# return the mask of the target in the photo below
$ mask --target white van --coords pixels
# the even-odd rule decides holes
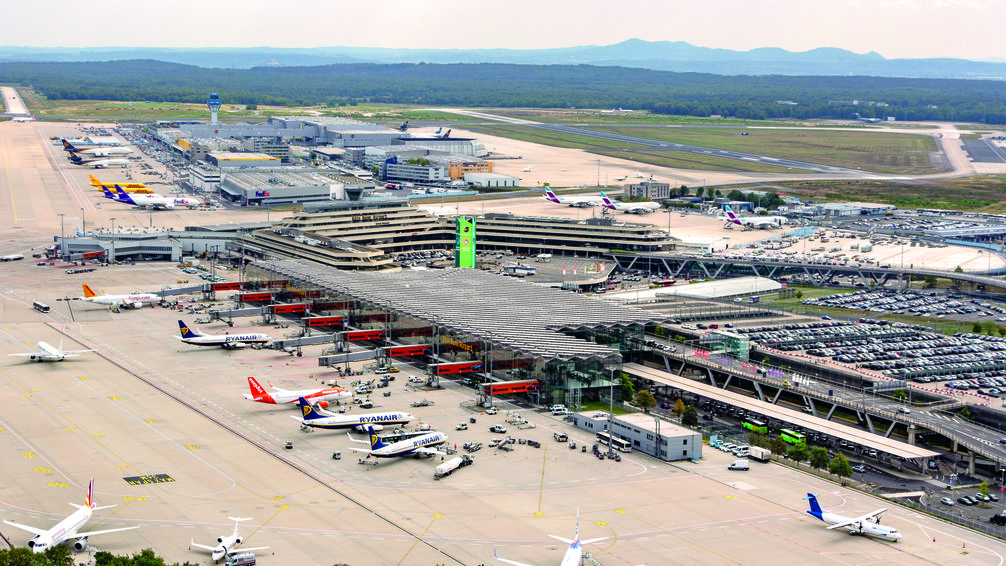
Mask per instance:
[[[731,464],[728,467],[729,470],[741,470],[745,471],[749,470],[749,461],[745,459],[736,460]]]

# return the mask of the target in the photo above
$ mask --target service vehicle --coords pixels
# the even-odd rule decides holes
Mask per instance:
[[[748,449],[748,458],[761,462],[769,462],[771,458],[771,451],[765,448],[756,446],[750,446]]]
[[[739,459],[741,460],[736,460],[729,465],[728,468],[730,470],[740,470],[744,471],[749,470],[749,461],[745,459]]]
[[[559,433],[557,432],[553,434],[554,440],[558,442],[564,442],[568,441],[568,436],[564,433]]]
[[[434,478],[439,479],[448,476],[456,470],[474,463],[474,461],[472,457],[466,454],[461,455],[453,458],[437,466],[434,471]]]

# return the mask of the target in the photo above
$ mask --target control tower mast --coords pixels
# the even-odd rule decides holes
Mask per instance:
[[[216,93],[211,93],[208,100],[205,102],[211,114],[210,124],[214,125],[218,123],[218,112],[222,104],[218,94]]]

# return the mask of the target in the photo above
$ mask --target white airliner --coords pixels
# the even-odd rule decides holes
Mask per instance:
[[[76,357],[83,353],[96,351],[92,349],[82,350],[72,350],[66,351],[62,350],[62,338],[58,348],[54,347],[43,341],[37,342],[38,352],[7,354],[11,356],[27,357],[32,361],[45,362],[62,361],[66,358],[71,357]]]
[[[202,346],[218,346],[228,349],[244,348],[249,344],[266,344],[272,341],[271,337],[262,333],[254,333],[230,335],[231,334],[219,335],[205,335],[201,334],[196,330],[190,329],[182,320],[178,320],[181,336],[176,336],[176,338],[188,344]]]
[[[600,196],[591,196],[577,197],[573,196],[559,197],[553,193],[549,186],[545,185],[546,194],[540,198],[559,204],[564,204],[573,207],[589,207],[601,205],[604,202]]]
[[[93,478],[89,484],[83,506],[71,503],[77,510],[49,530],[44,530],[4,520],[5,524],[30,532],[36,535],[26,544],[35,553],[41,553],[54,546],[68,542],[72,539],[78,539],[73,542],[72,548],[77,551],[85,550],[89,543],[87,537],[140,528],[137,526],[86,532],[81,533],[77,531],[89,521],[94,510],[115,507],[115,505],[110,506],[96,507],[93,501]]]
[[[236,547],[242,543],[244,539],[239,535],[238,528],[240,522],[250,520],[252,518],[243,518],[227,517],[235,522],[234,532],[230,535],[226,535],[218,537],[216,546],[209,546],[196,543],[190,539],[191,546],[201,549],[210,551],[212,560],[215,562],[220,560],[231,554],[235,553]],[[242,548],[240,552],[247,552],[267,549],[270,547],[259,547],[255,548]]]
[[[823,511],[814,494],[808,493],[804,499],[808,499],[810,503],[810,509],[806,513],[832,526],[826,528],[830,530],[843,528],[847,529],[850,535],[866,535],[896,542],[903,537],[895,528],[881,526],[879,516],[887,510],[885,507],[859,517],[851,518]]]
[[[106,188],[103,188],[105,198],[143,208],[164,209],[173,209],[177,206],[185,206],[191,209],[199,207],[202,203],[201,200],[189,197],[167,197],[155,194],[143,193],[139,193],[129,194],[118,185],[115,185],[115,194]]]
[[[80,148],[75,146],[70,142],[63,138],[62,142],[65,150],[70,152],[71,156],[76,155],[83,159],[94,157],[106,157],[120,155],[126,155],[133,152],[130,148],[119,146],[97,146],[85,148]]]
[[[614,177],[613,180],[617,182],[622,182],[627,180],[628,176],[622,176],[620,177]]]
[[[598,542],[606,539],[610,537],[602,537],[584,540],[579,540],[578,530],[579,516],[579,510],[578,508],[574,538],[572,540],[553,535],[547,535],[553,538],[569,545],[560,563],[560,566],[580,566],[582,559],[582,545]],[[499,561],[516,566],[533,566],[527,564],[498,557],[494,547],[494,558]]]
[[[20,123],[34,121],[36,120],[36,116],[34,114],[29,117],[15,117],[10,120],[13,122]]]
[[[369,425],[368,430],[371,449],[350,448],[355,452],[365,453],[369,456],[373,456],[377,458],[384,458],[410,456],[432,456],[436,455],[447,456],[446,452],[433,448],[447,442],[447,435],[441,432],[431,432],[390,444],[385,444],[377,434],[373,427]],[[368,442],[356,440],[350,437],[350,441],[364,443]]]
[[[98,157],[83,159],[75,154],[71,154],[71,162],[76,165],[87,166],[97,169],[117,166],[125,168],[129,165],[129,160],[127,159],[104,158]]]
[[[613,210],[628,213],[643,214],[652,212],[661,208],[661,204],[653,202],[613,202],[602,191],[603,207]]]
[[[351,397],[352,393],[342,388],[334,387],[317,389],[291,390],[276,388],[269,383],[272,392],[267,392],[254,377],[248,376],[248,382],[251,394],[244,394],[245,399],[267,404],[290,404],[297,403],[299,398],[303,398],[315,403],[323,408],[327,408],[328,402]]]
[[[783,217],[774,216],[754,217],[737,217],[733,212],[729,205],[724,205],[724,209],[728,218],[728,222],[734,224],[749,228],[770,229],[781,227],[787,220]]]
[[[151,293],[139,293],[120,295],[113,295],[105,294],[103,290],[100,294],[96,293],[86,284],[82,284],[84,296],[81,300],[97,304],[108,305],[130,308],[140,308],[145,305],[159,303],[163,300],[161,296]]]
[[[316,428],[337,430],[338,429],[352,429],[362,432],[369,432],[368,427],[378,431],[383,429],[383,425],[404,424],[416,419],[412,414],[400,412],[372,413],[362,413],[353,415],[328,413],[320,411],[309,403],[307,399],[300,397],[298,402],[303,414],[301,421],[302,425]]]

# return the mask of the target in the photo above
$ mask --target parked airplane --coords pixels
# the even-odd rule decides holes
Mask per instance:
[[[437,138],[445,139],[449,138],[450,135],[452,130],[450,129],[443,133],[441,133],[442,127],[432,135]]]
[[[733,212],[729,205],[724,205],[724,210],[728,218],[728,222],[745,227],[751,228],[768,229],[780,228],[787,220],[783,217],[774,216],[756,217],[737,217]]]
[[[201,200],[189,197],[166,197],[155,194],[137,194],[131,195],[127,193],[119,186],[115,185],[115,191],[114,195],[108,188],[103,188],[105,197],[119,202],[143,208],[162,209],[173,209],[177,206],[185,206],[191,209],[198,207],[202,204]]]
[[[84,296],[81,300],[97,304],[108,305],[130,308],[140,308],[147,304],[161,303],[162,297],[152,293],[140,293],[121,295],[111,295],[105,294],[103,290],[101,294],[97,294],[86,284],[82,284]]]
[[[662,207],[659,203],[651,202],[633,202],[629,203],[623,202],[613,202],[606,196],[604,192],[601,192],[604,207],[612,210],[629,213],[640,214],[649,213]]]
[[[81,350],[70,350],[66,351],[62,350],[62,338],[59,347],[54,347],[43,341],[37,342],[38,352],[7,354],[11,356],[27,357],[32,361],[44,362],[61,361],[68,357],[76,357],[83,353],[95,351],[93,349]]]
[[[83,157],[105,157],[117,155],[126,155],[132,153],[132,149],[120,146],[98,146],[86,148],[80,148],[75,146],[70,142],[63,138],[62,143],[65,150],[70,152],[71,156],[76,155]]]
[[[646,178],[646,175],[645,175],[637,170],[634,174],[634,177],[639,178]]]
[[[95,187],[97,191],[102,192],[106,188],[111,190],[118,186],[128,193],[143,193],[152,194],[154,191],[148,188],[142,183],[102,183],[94,175],[89,175],[90,179],[91,185]]]
[[[368,427],[377,430],[383,430],[383,425],[404,424],[416,419],[412,414],[399,412],[350,414],[337,414],[321,412],[310,404],[306,398],[300,396],[298,403],[302,410],[302,425],[317,428],[336,430],[341,429],[352,429],[362,432],[368,432]]]
[[[410,127],[409,124],[408,120],[407,120],[397,128],[399,131],[404,132]]]
[[[862,121],[868,123],[879,123],[883,120],[879,118],[869,118],[863,117],[858,113],[854,113],[853,115],[857,120]]]
[[[879,516],[886,511],[885,507],[861,516],[853,518],[846,517],[823,511],[814,494],[808,493],[804,499],[809,499],[810,509],[806,513],[832,525],[826,528],[830,530],[842,528],[848,529],[850,535],[867,535],[889,540],[897,541],[904,537],[894,528],[881,526]]]
[[[530,165],[521,170],[524,172],[533,172],[533,166]]]
[[[84,501],[84,506],[69,503],[78,509],[48,531],[4,520],[5,524],[30,532],[36,535],[26,544],[35,553],[41,553],[54,546],[68,542],[72,539],[77,539],[72,546],[74,550],[79,551],[85,550],[88,545],[88,537],[139,528],[138,526],[118,528],[81,533],[77,531],[89,521],[94,510],[116,507],[116,505],[96,507],[93,501],[93,479],[91,479]]]
[[[626,180],[627,180],[628,177],[626,176],[622,176],[620,177],[616,177],[612,179],[617,182],[622,182]]]
[[[187,344],[202,346],[218,346],[228,349],[244,348],[249,344],[266,344],[272,341],[271,337],[265,334],[259,333],[255,333],[231,335],[227,334],[223,335],[204,335],[199,333],[198,330],[190,329],[182,320],[178,320],[181,336],[176,336],[176,338]]]
[[[236,547],[242,543],[244,539],[239,535],[238,528],[240,522],[250,520],[252,518],[243,518],[227,517],[235,522],[234,532],[230,535],[226,535],[218,537],[216,546],[209,546],[196,543],[190,538],[190,545],[197,548],[210,551],[213,562],[219,561],[227,556],[236,552]],[[255,548],[241,548],[241,552],[248,552],[267,549],[270,547],[259,547]]]
[[[562,558],[559,566],[580,566],[582,559],[582,545],[596,543],[610,537],[602,537],[584,540],[579,540],[578,530],[579,516],[579,510],[578,508],[574,537],[572,540],[553,535],[547,535],[553,538],[569,545]],[[494,558],[499,561],[516,566],[532,566],[527,564],[498,557],[494,547]]]
[[[329,401],[336,401],[340,399],[353,397],[351,393],[342,388],[335,387],[316,389],[308,389],[292,391],[274,387],[269,383],[272,392],[267,392],[254,377],[248,376],[248,382],[251,394],[244,394],[245,399],[267,404],[288,404],[297,403],[300,397],[315,403],[326,409]]]
[[[372,426],[368,426],[368,431],[370,438],[370,449],[350,448],[355,452],[367,453],[367,455],[379,458],[399,457],[412,455],[416,457],[420,456],[449,455],[445,452],[433,448],[447,442],[447,435],[441,432],[432,432],[390,444],[385,444],[377,434]],[[359,441],[349,437],[354,442],[366,443],[368,441]]]
[[[34,114],[29,117],[15,117],[10,120],[13,122],[20,123],[34,121],[36,120],[36,116]]]
[[[113,159],[97,157],[84,159],[71,153],[71,160],[75,165],[88,166],[96,169],[117,166],[125,168],[129,165],[129,159]]]
[[[599,205],[603,203],[602,197],[598,196],[573,197],[575,196],[559,197],[554,194],[548,185],[545,185],[545,194],[542,198],[558,204],[564,204],[573,207],[590,207]]]

